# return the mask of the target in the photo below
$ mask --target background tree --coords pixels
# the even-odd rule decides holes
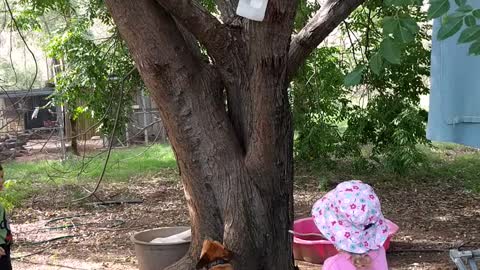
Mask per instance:
[[[368,161],[374,161],[381,166],[386,166],[400,173],[415,167],[422,159],[422,152],[417,149],[418,144],[427,142],[425,133],[426,111],[420,108],[420,96],[428,94],[428,82],[430,63],[430,52],[427,45],[431,36],[426,34],[430,27],[427,18],[427,10],[423,11],[420,6],[398,6],[384,5],[382,1],[370,0],[353,12],[341,26],[331,47],[317,49],[309,58],[295,78],[292,85],[293,109],[297,135],[295,141],[295,156],[298,160],[321,165],[332,164],[332,159],[352,157],[359,168],[364,169]],[[386,41],[393,38],[395,48],[399,52],[384,49]],[[402,25],[402,33],[397,29]],[[344,73],[349,73],[344,80]]]
[[[47,51],[50,57],[58,59],[65,59],[63,69],[56,78],[56,93],[52,98],[53,104],[67,104],[69,118],[72,128],[72,149],[77,137],[81,136],[74,129],[77,118],[81,115],[92,118],[97,123],[92,128],[98,129],[105,135],[111,132],[116,121],[118,127],[123,127],[128,122],[135,92],[143,85],[137,73],[124,79],[121,74],[127,74],[133,67],[133,63],[124,44],[114,32],[109,37],[96,42],[91,33],[92,21],[81,17],[72,20],[68,28],[51,38],[47,46]],[[114,113],[119,106],[121,110],[117,120]],[[118,129],[117,135],[122,135],[123,129]]]
[[[64,105],[66,109],[66,115],[71,127],[70,137],[72,152],[79,155],[77,140],[83,134],[77,134],[77,118],[82,115],[94,120],[95,124],[87,129],[98,129],[105,135],[111,132],[115,122],[122,127],[128,122],[131,111],[132,97],[136,90],[143,85],[137,73],[122,79],[122,74],[127,74],[133,67],[133,62],[122,40],[120,40],[104,5],[97,1],[55,0],[40,1],[32,0],[10,1],[15,13],[14,17],[19,30],[34,33],[39,37],[47,55],[52,59],[56,73],[55,81],[56,85],[51,104],[56,106]],[[94,35],[93,31],[98,30],[99,26],[105,28],[99,37]],[[118,120],[115,116],[115,109],[120,106],[121,109]],[[123,92],[117,99],[111,97],[118,92]],[[116,135],[122,135],[123,129],[119,129]]]

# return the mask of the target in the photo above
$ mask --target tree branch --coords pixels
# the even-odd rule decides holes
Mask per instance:
[[[229,31],[225,25],[223,24],[216,18],[197,1],[193,0],[156,0],[167,12],[171,14],[190,32],[196,37],[201,44],[205,46],[210,55],[215,59],[219,59],[225,56],[226,49],[225,43],[231,39]]]
[[[290,45],[288,71],[288,76],[291,79],[297,70],[309,55],[321,42],[365,0],[327,0],[316,14],[297,35],[294,36]]]

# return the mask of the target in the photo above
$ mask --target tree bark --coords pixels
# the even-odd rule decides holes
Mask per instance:
[[[71,129],[71,150],[74,155],[79,156],[78,143],[78,137],[77,132],[78,134],[77,123],[78,123],[76,119],[75,120],[73,114],[69,114],[69,118]]]
[[[292,239],[288,232],[293,223],[293,128],[287,88],[289,83],[289,53],[297,0],[270,0],[264,22],[247,21],[234,16],[232,1],[218,0],[224,24],[209,14],[193,0],[139,0],[135,1],[105,0],[121,34],[128,46],[143,79],[158,106],[178,163],[192,224],[192,244],[187,256],[169,269],[193,269],[197,261],[203,240],[207,238],[220,241],[234,253],[232,264],[236,270],[259,270],[264,269],[293,270]],[[192,35],[206,48],[211,61],[206,62],[192,42]],[[301,57],[296,57],[294,65],[302,62]]]

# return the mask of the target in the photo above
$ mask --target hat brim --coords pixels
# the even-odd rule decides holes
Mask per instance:
[[[361,228],[357,228],[348,220],[340,215],[336,214],[334,210],[335,204],[333,200],[334,194],[334,189],[326,194],[313,205],[312,212],[312,216],[317,227],[325,238],[333,243],[337,249],[357,254],[365,253],[371,250],[375,250],[381,247],[388,238],[388,226],[385,219],[382,214],[380,214],[378,220],[367,229]]]

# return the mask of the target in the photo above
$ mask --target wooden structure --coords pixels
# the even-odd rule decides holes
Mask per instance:
[[[27,130],[42,129],[50,129],[56,126],[57,117],[56,108],[48,108],[44,107],[48,104],[48,97],[52,94],[54,90],[53,88],[46,87],[29,90],[16,90],[0,92],[0,133],[6,134],[21,133]]]

